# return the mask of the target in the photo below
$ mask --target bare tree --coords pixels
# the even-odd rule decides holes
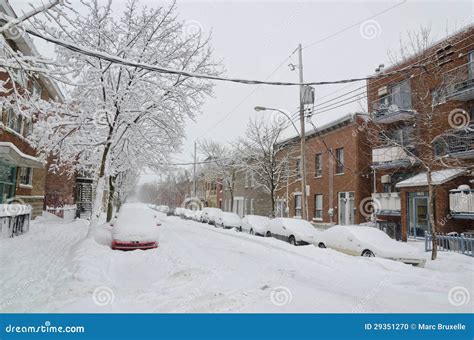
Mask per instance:
[[[281,137],[281,133],[286,128],[281,124],[270,124],[262,119],[259,120],[255,119],[248,122],[245,138],[241,138],[238,143],[239,167],[244,171],[250,171],[253,175],[258,185],[270,196],[271,200],[272,216],[275,215],[276,208],[277,192],[287,185],[288,165],[288,154],[282,151],[285,149],[284,144],[278,143]]]

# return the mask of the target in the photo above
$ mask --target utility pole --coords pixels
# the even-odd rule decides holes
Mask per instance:
[[[193,198],[196,198],[196,178],[196,168],[197,150],[197,145],[195,140],[194,142],[194,156],[193,173]]]
[[[298,45],[299,67],[300,96],[300,136],[301,158],[301,195],[302,193],[301,204],[302,218],[304,221],[308,219],[306,187],[306,167],[305,144],[305,126],[304,101],[303,68],[302,52],[302,48],[301,44]]]

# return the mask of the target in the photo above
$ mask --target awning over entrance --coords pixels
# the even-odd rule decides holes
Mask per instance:
[[[4,161],[12,163],[17,166],[24,167],[39,168],[43,168],[45,164],[36,157],[26,154],[20,151],[13,143],[9,142],[0,142],[0,160],[4,160]]]
[[[444,169],[446,170],[433,171],[431,174],[432,181],[432,185],[438,185],[443,184],[465,173],[465,169]],[[396,184],[396,188],[409,187],[413,187],[426,186],[428,185],[427,180],[427,173],[423,172],[416,175],[412,177],[402,181]]]

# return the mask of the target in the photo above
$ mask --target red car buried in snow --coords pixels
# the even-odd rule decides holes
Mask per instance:
[[[157,248],[159,245],[159,234],[158,227],[160,223],[154,211],[150,209],[147,205],[138,203],[126,203],[121,207],[112,232],[112,242],[111,247],[115,250],[135,250],[139,249],[143,250]]]

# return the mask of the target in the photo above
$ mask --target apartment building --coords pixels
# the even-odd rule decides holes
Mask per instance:
[[[438,232],[461,232],[474,229],[474,179],[472,171],[474,164],[474,38],[474,27],[470,26],[427,48],[421,53],[387,69],[377,69],[380,77],[367,81],[368,105],[375,131],[368,139],[372,145],[373,197],[379,225],[395,238],[405,240],[409,237],[422,237],[432,229],[429,217],[428,172],[432,173],[430,182],[433,186],[435,224]]]
[[[326,225],[339,224],[346,225],[366,222],[370,217],[370,212],[359,208],[370,196],[370,174],[370,149],[366,141],[365,125],[368,118],[366,114],[348,114],[323,126],[316,126],[317,130],[307,131],[306,136],[306,173],[307,215],[309,220],[317,224]],[[279,142],[286,145],[281,152],[281,157],[287,157],[288,167],[287,185],[283,186],[277,193],[277,216],[302,217],[301,174],[299,136]]]
[[[44,207],[44,199],[48,194],[48,188],[47,184],[57,183],[59,174],[48,174],[48,162],[41,160],[28,139],[34,128],[34,118],[27,118],[17,113],[13,95],[11,100],[4,101],[1,110],[0,135],[0,203],[19,202],[32,206],[32,217],[40,215]],[[61,92],[55,83],[43,75],[27,75],[22,69],[11,69],[12,80],[7,72],[0,72],[0,81],[4,82],[3,86],[7,91],[2,96],[9,96],[14,86],[21,93],[27,90],[34,95],[38,95],[45,100],[62,100]],[[26,55],[39,55],[31,39],[25,34],[12,37],[6,34],[0,36],[2,46],[7,46]],[[7,1],[0,1],[0,11],[11,17],[16,17],[15,13]],[[64,194],[64,189],[57,188],[56,197],[58,200],[60,195]],[[61,180],[64,186],[70,186],[70,181]]]
[[[224,188],[224,193],[223,197],[224,201],[223,208],[224,211],[231,211],[236,213],[241,217],[248,215],[272,216],[271,197],[256,180],[255,174],[252,170],[241,169],[236,172],[233,191],[233,198],[228,188]]]

